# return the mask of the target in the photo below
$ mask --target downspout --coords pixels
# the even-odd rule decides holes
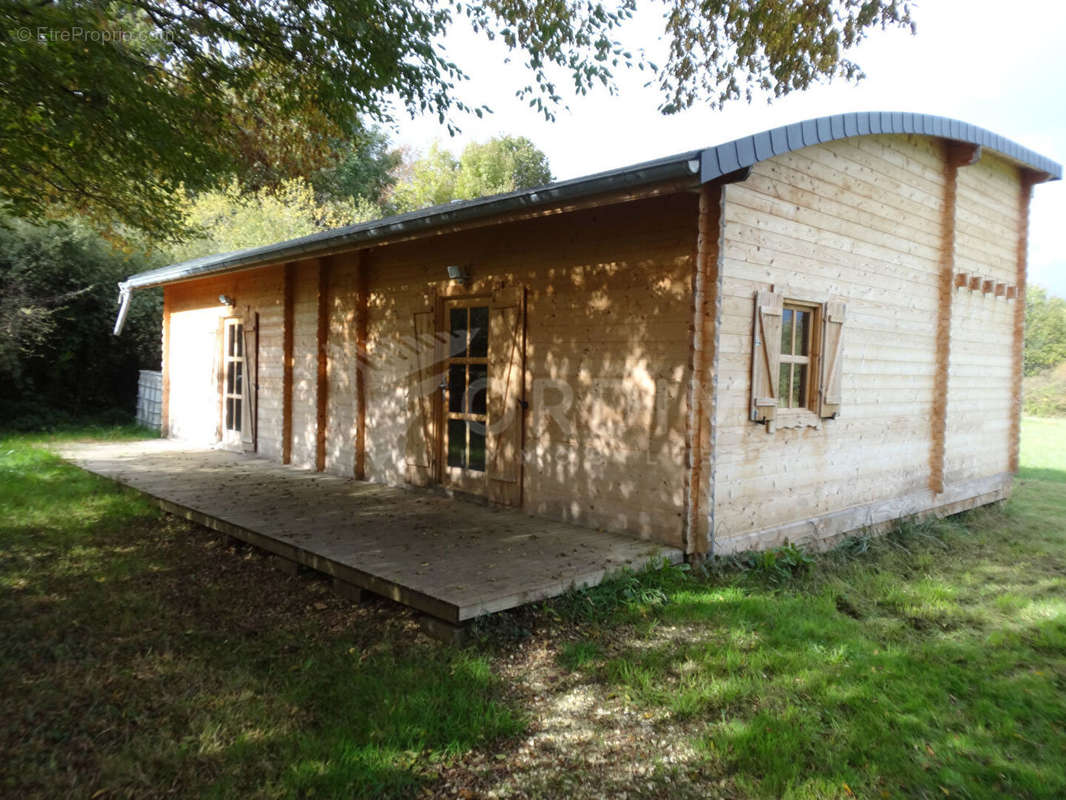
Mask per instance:
[[[132,289],[125,281],[118,284],[119,290],[119,307],[117,316],[113,331],[113,335],[117,336],[121,334],[127,317],[132,297]]]

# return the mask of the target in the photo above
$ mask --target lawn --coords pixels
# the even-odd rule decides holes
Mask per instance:
[[[1066,796],[1066,421],[1027,419],[1023,426],[1023,468],[1009,503],[872,539],[858,538],[816,559],[782,552],[742,571],[723,563],[701,577],[670,567],[490,620],[476,644],[460,651],[423,639],[409,613],[382,600],[351,605],[312,576],[286,577],[259,553],[157,512],[136,495],[61,463],[29,436],[0,439],[0,748],[0,794],[11,796],[407,797],[416,796],[820,798]]]

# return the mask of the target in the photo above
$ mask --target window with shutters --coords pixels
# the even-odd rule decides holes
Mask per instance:
[[[822,303],[800,298],[787,298],[780,292],[764,290],[756,294],[753,333],[751,400],[751,420],[766,424],[771,431],[776,425],[817,425],[821,419],[834,418],[840,413],[843,330],[846,308],[844,303],[833,301]]]

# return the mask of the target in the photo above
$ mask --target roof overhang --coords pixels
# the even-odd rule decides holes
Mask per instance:
[[[466,226],[506,221],[524,213],[532,215],[554,209],[568,210],[583,200],[616,193],[623,199],[638,196],[641,189],[668,184],[680,189],[714,181],[732,181],[759,161],[817,144],[858,136],[888,134],[919,134],[972,144],[998,153],[1029,171],[1032,182],[1061,179],[1062,167],[1054,161],[977,126],[942,117],[904,112],[858,112],[811,119],[744,137],[717,146],[535,188],[468,201],[461,201],[331,230],[274,244],[199,258],[136,274],[120,284],[120,309],[114,332],[120,334],[133,291],[200,277],[316,257],[364,246],[437,233]]]

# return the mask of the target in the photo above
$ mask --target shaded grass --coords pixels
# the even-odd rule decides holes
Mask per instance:
[[[815,558],[785,584],[774,570],[725,571],[700,580],[662,567],[639,578],[645,590],[662,593],[666,600],[597,606],[596,591],[618,594],[610,587],[581,594],[599,628],[560,651],[559,664],[586,672],[637,707],[668,714],[673,723],[695,730],[701,761],[694,767],[709,781],[727,778],[742,796],[803,798],[846,797],[1066,797],[1066,492],[1063,488],[1066,427],[1025,421],[1024,475],[1009,503],[922,525],[905,525],[887,537],[854,540],[835,552]],[[564,612],[581,604],[572,597],[559,607]]]
[[[282,577],[255,550],[231,548],[223,538],[159,513],[136,493],[67,465],[23,436],[0,439],[0,703],[0,795],[21,797],[206,795],[211,796],[407,796],[431,774],[434,764],[523,729],[523,717],[503,701],[486,656],[430,644],[414,633],[412,617],[384,602],[355,606],[332,595],[324,581]],[[109,436],[143,436],[136,430],[119,430]]]
[[[1066,425],[1026,419],[1023,429],[1023,469],[1011,502],[872,539],[861,539],[812,560],[788,553],[748,560],[749,570],[722,569],[700,576],[665,564],[531,610],[501,616],[486,646],[462,651],[423,641],[409,613],[383,601],[354,605],[334,597],[323,581],[281,577],[259,553],[160,513],[134,493],[65,464],[33,444],[62,437],[136,437],[135,428],[0,438],[0,776],[0,796],[408,797],[428,788],[455,794],[435,777],[461,764],[513,758],[503,769],[519,771],[517,735],[550,694],[524,711],[516,710],[494,668],[523,648],[557,642],[557,667],[655,720],[663,737],[690,737],[696,759],[674,766],[702,796],[819,798],[880,797],[1066,797]],[[592,765],[588,774],[570,774],[567,793],[584,796],[596,786]],[[660,783],[632,786],[633,796],[661,796],[675,772]]]

